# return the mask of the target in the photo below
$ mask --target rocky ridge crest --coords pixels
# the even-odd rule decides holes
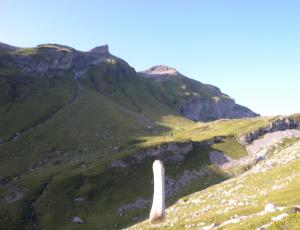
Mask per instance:
[[[16,48],[14,49],[10,48],[6,48],[8,54],[5,58],[1,58],[0,63],[4,65],[9,66],[12,68],[17,68],[26,74],[39,75],[48,74],[52,72],[58,72],[70,69],[75,73],[85,72],[90,66],[95,65],[101,62],[105,59],[111,57],[108,46],[107,45],[96,47],[89,51],[84,52],[76,50],[70,47],[61,45],[53,44],[44,44],[33,48]],[[0,44],[3,47],[11,47]]]

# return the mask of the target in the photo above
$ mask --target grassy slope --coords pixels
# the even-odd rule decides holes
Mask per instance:
[[[270,159],[272,163],[272,167],[267,167],[267,171],[251,171],[231,180],[216,185],[204,190],[179,199],[176,204],[167,209],[167,222],[160,225],[151,225],[146,221],[133,227],[133,229],[186,229],[184,228],[197,229],[215,223],[221,224],[231,218],[239,216],[249,216],[238,223],[225,225],[217,229],[255,229],[270,222],[272,217],[288,211],[295,205],[299,205],[300,201],[299,191],[300,187],[298,182],[300,178],[299,168],[300,168],[300,144],[299,139],[292,147],[284,148],[280,151],[277,150]],[[299,214],[290,214],[289,217],[282,221],[273,223],[270,229],[299,229],[300,225],[300,221]],[[256,214],[262,211],[267,203],[273,203],[281,207],[287,207],[284,211],[278,211],[274,213],[263,213],[257,216]],[[280,163],[292,155],[296,158],[286,163]],[[260,163],[259,166],[265,163]]]
[[[21,133],[22,131],[26,130],[32,126],[45,120],[48,116],[64,106],[75,94],[75,85],[70,74],[66,74],[64,77],[58,76],[49,79],[45,78],[33,79],[29,77],[17,76],[18,77],[13,76],[4,78],[1,78],[0,85],[7,93],[1,95],[3,109],[0,114],[0,138],[4,141],[8,140],[13,134],[17,132]]]
[[[187,78],[183,76],[170,76],[166,75],[167,80],[160,81],[146,80],[148,84],[149,90],[151,90],[158,100],[162,101],[162,102],[175,110],[178,110],[181,104],[185,101],[192,96],[197,96],[201,98],[210,100],[229,99],[229,97],[221,92],[216,88],[212,88],[200,82]]]
[[[22,188],[30,188],[30,192],[25,192],[25,198],[18,204],[4,207],[3,224],[12,223],[12,219],[4,220],[12,217],[16,227],[26,224],[30,226],[29,221],[25,218],[32,210],[25,205],[30,203],[46,183],[50,182],[45,193],[39,198],[35,205],[35,212],[37,213],[39,225],[46,229],[60,228],[65,229],[94,229],[98,225],[100,230],[104,228],[112,229],[131,224],[133,216],[138,219],[145,218],[148,212],[147,208],[128,212],[125,216],[120,217],[116,211],[122,204],[132,203],[139,197],[151,199],[151,181],[152,177],[151,166],[152,158],[130,170],[126,169],[109,169],[109,161],[132,152],[129,145],[118,153],[113,154],[110,148],[106,154],[100,152],[90,155],[92,151],[74,154],[66,164],[63,159],[61,164],[49,164],[22,175],[16,183]],[[172,204],[176,199],[214,184],[226,179],[226,175],[219,171],[208,163],[208,152],[213,149],[194,149],[183,165],[165,165],[172,178],[176,178],[182,174],[184,170],[207,168],[210,172],[210,177],[195,181],[173,197],[169,198],[168,204]],[[93,107],[97,111],[95,105],[101,101],[96,96],[84,98],[90,94],[86,93],[76,103],[62,113],[56,115],[55,119],[46,124],[47,129],[49,133],[49,137],[41,139],[48,142],[47,146],[50,137],[58,135],[50,132],[55,129],[55,120],[62,116],[61,119],[65,120],[64,114],[69,111],[65,116],[78,114],[73,109],[84,109],[78,105],[88,105],[89,101]],[[189,122],[181,118],[168,116],[168,119],[164,118],[161,123],[170,128],[172,124],[176,123],[174,132],[182,131],[186,132],[188,126],[192,131],[194,126],[199,126],[199,124]],[[212,132],[212,128],[216,135],[224,126],[223,122],[233,124],[232,121],[222,121],[220,126],[219,122],[211,124],[210,130],[206,128],[206,132]],[[89,130],[88,139],[84,133],[79,138],[90,147],[96,144]],[[75,225],[71,222],[72,216],[80,215],[87,222],[83,225]],[[74,197],[85,197],[86,201],[80,204],[74,203]],[[93,117],[89,116],[86,120],[82,120],[85,128]],[[65,134],[63,133],[63,145],[68,144]],[[110,147],[120,143],[118,142],[108,141]],[[19,215],[10,215],[7,209],[17,213]],[[243,121],[245,127],[249,124],[249,119]],[[153,144],[150,137],[146,138],[152,146]],[[28,137],[24,136],[20,140],[31,137],[28,132]],[[165,135],[159,137],[165,142]],[[123,124],[129,125],[126,119]],[[145,134],[135,132],[139,136]],[[121,122],[118,127],[124,127]],[[97,113],[93,116],[98,119]],[[91,101],[93,97],[97,102]],[[37,141],[37,146],[42,146]],[[110,119],[112,114],[108,113]],[[240,124],[241,120],[235,122]],[[64,128],[60,127],[62,133]],[[69,145],[74,146],[75,142]],[[73,119],[77,121],[79,117]],[[115,138],[118,133],[114,133]],[[102,108],[104,104],[100,104]],[[110,126],[109,130],[113,130]]]
[[[62,211],[45,212],[37,206],[37,215],[41,215],[41,226],[52,228],[52,222],[48,223],[47,219],[52,220],[57,217],[67,218],[64,214],[69,208],[68,201],[74,206],[73,198],[64,188],[70,189],[72,194],[77,193],[88,194],[95,189],[102,191],[97,197],[110,192],[102,189],[107,180],[112,178],[111,173],[104,171],[112,160],[123,154],[128,154],[132,151],[131,142],[138,137],[150,135],[153,131],[148,129],[143,123],[135,118],[142,113],[153,119],[165,113],[173,113],[169,108],[157,102],[153,96],[144,92],[145,86],[140,82],[126,86],[118,92],[114,89],[107,93],[100,90],[95,90],[92,83],[83,79],[81,83],[83,88],[81,94],[75,102],[57,113],[42,125],[30,130],[14,141],[1,145],[0,174],[2,178],[15,175],[19,177],[16,183],[19,187],[25,189],[24,199],[19,203],[1,206],[1,227],[9,226],[13,229],[18,228],[22,229],[26,226],[31,227],[29,217],[31,212],[30,203],[35,202],[44,204],[40,199],[36,200],[45,184],[53,178],[49,186],[50,198],[45,194],[45,200],[54,202],[54,206],[61,205]],[[2,118],[3,126],[3,139],[7,139],[12,133],[26,128],[37,123],[42,115],[50,112],[53,104],[63,105],[67,101],[55,96],[64,94],[64,88],[49,88],[46,78],[44,84],[39,84],[39,80],[30,83],[28,87],[34,89],[23,102],[13,101],[11,108],[12,114],[17,114],[17,117],[8,116],[8,112],[3,112]],[[76,186],[80,177],[82,164],[86,166],[85,174],[86,184],[80,187]],[[107,76],[106,82],[115,81],[109,86],[105,87],[106,90],[117,84],[121,76],[115,75]],[[91,213],[103,214],[103,206],[99,206],[100,211],[92,210]],[[28,85],[21,85],[18,93]],[[161,132],[158,124],[154,131]],[[105,81],[95,74],[94,78]],[[116,181],[120,178],[120,174],[116,174]],[[61,226],[60,218],[55,221]],[[25,115],[34,112],[30,118]],[[96,177],[100,184],[94,184]],[[132,101],[132,96],[136,96],[136,101]],[[114,71],[110,67],[105,66],[110,71]],[[74,207],[72,213],[78,208]],[[46,92],[43,96],[40,92]],[[113,149],[119,147],[118,151]],[[62,199],[58,200],[61,194]],[[15,126],[6,126],[11,124]],[[117,183],[109,182],[116,185]]]
[[[24,99],[8,99],[4,100],[6,96],[2,96],[5,105],[9,104],[9,108],[2,112],[0,123],[1,127],[0,137],[4,142],[15,133],[30,130],[16,140],[0,146],[1,156],[5,163],[1,169],[1,175],[14,173],[33,165],[42,158],[56,158],[55,154],[59,152],[71,155],[71,159],[82,155],[82,158],[108,156],[113,152],[114,147],[126,148],[137,137],[151,134],[152,130],[147,129],[148,123],[138,117],[144,118],[151,121],[164,114],[172,114],[172,110],[160,103],[149,93],[145,89],[146,85],[134,77],[117,71],[123,68],[112,65],[102,64],[93,76],[94,80],[105,87],[95,90],[95,84],[86,76],[81,82],[83,89],[75,103],[65,108],[62,107],[75,95],[75,81],[68,75],[50,79],[46,78],[30,79],[26,78],[25,84],[22,78],[15,87],[15,94],[17,98],[24,94]],[[63,108],[44,124],[31,130],[29,128],[43,121],[60,108]],[[10,79],[14,77],[16,82],[21,77],[3,76],[3,89],[10,83]],[[106,76],[99,74],[101,70],[105,71]],[[159,132],[160,128],[158,124],[155,129]],[[13,168],[9,163],[16,163]]]
[[[156,145],[160,143],[168,142],[181,141],[183,142],[187,140],[198,141],[202,141],[210,139],[215,136],[238,136],[252,131],[265,126],[275,119],[271,117],[265,117],[242,119],[221,120],[205,123],[188,121],[185,119],[178,118],[178,119],[171,116],[165,116],[160,120],[160,124],[170,128],[171,130],[166,133],[165,135],[161,136],[145,138],[146,142],[145,145],[147,146]]]
[[[33,198],[40,191],[44,184],[50,182],[45,193],[39,199],[35,206],[35,210],[38,216],[39,225],[44,229],[108,229],[113,229],[126,226],[132,223],[132,218],[145,218],[148,212],[148,208],[131,211],[120,217],[116,210],[123,204],[132,203],[139,197],[151,199],[152,189],[151,183],[152,175],[151,166],[153,159],[148,160],[130,169],[108,169],[104,161],[98,160],[84,164],[80,163],[64,167],[57,166],[45,168],[23,176],[17,183],[21,187],[30,188],[30,192],[25,192],[25,197],[16,208],[18,215],[16,215],[14,221],[16,228],[22,224],[29,222],[23,219],[30,213],[30,209],[26,208],[26,203],[30,203]],[[168,200],[170,205],[178,198],[189,193],[219,182],[225,179],[224,175],[212,166],[207,165],[206,149],[199,149],[191,153],[187,161],[183,165],[166,164],[166,168],[170,173],[170,178],[175,178],[187,169],[197,169],[205,167],[212,172],[209,178],[204,178],[192,184],[180,193]],[[71,221],[73,216],[78,216],[85,220],[87,224],[81,225],[74,225]],[[77,204],[74,201],[74,197],[84,197],[87,201]],[[3,213],[4,220],[8,215]],[[5,221],[1,221],[4,227]]]

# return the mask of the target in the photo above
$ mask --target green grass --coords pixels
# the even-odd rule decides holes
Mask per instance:
[[[125,216],[120,217],[116,210],[123,204],[134,202],[137,197],[143,197],[151,199],[151,181],[152,177],[151,166],[152,158],[131,170],[125,169],[109,169],[110,161],[130,155],[139,148],[154,146],[153,141],[158,144],[174,141],[183,142],[187,140],[200,141],[215,136],[230,123],[232,127],[236,123],[245,127],[259,122],[250,119],[231,121],[223,121],[208,123],[195,123],[178,116],[162,116],[161,121],[157,123],[157,133],[149,130],[136,121],[135,117],[123,111],[119,104],[112,100],[110,96],[103,95],[89,87],[84,87],[81,95],[75,103],[56,114],[44,125],[30,131],[14,142],[1,146],[1,154],[5,163],[1,165],[1,175],[6,176],[23,172],[17,184],[21,187],[29,189],[20,205],[12,208],[17,214],[13,217],[17,227],[23,225],[30,226],[29,220],[23,218],[30,213],[29,202],[35,198],[44,185],[52,178],[46,192],[36,201],[36,210],[39,224],[45,229],[95,229],[95,227],[111,229],[128,226],[133,222],[132,218],[144,219],[147,215],[149,208],[128,212]],[[166,169],[169,175],[177,179],[184,170],[206,168],[211,172],[209,178],[204,178],[193,182],[182,191],[168,200],[168,205],[172,205],[178,198],[200,190],[226,179],[226,175],[219,171],[208,162],[208,154],[213,148],[206,148],[202,149],[196,149],[188,155],[185,164],[167,164]],[[224,143],[214,146],[227,152],[237,144],[230,136]],[[80,216],[87,222],[83,225],[74,225],[71,220],[76,215]],[[87,197],[87,201],[82,204],[74,204],[74,198],[79,196]],[[11,221],[11,212],[7,211],[3,218],[7,223]],[[138,140],[143,136],[147,136],[142,143],[132,144],[132,140]],[[112,149],[116,146],[120,146],[122,150],[117,153]],[[25,170],[33,166],[37,166],[32,173]],[[46,159],[45,165],[38,165]],[[232,134],[234,128],[226,132]],[[165,127],[162,131],[159,127]],[[120,185],[120,177],[123,181]]]
[[[238,159],[248,154],[245,148],[245,147],[238,143],[238,142],[234,136],[229,136],[227,137],[226,137],[225,141],[220,142],[213,145],[211,146],[215,149],[222,152],[228,156],[234,159]]]
[[[15,52],[16,54],[21,55],[34,55],[38,54],[38,48],[20,48],[22,49],[17,49]]]
[[[61,108],[75,96],[75,84],[72,80],[72,76],[66,74],[63,79],[60,77],[54,77],[50,79],[42,78],[33,80],[29,78],[21,84],[17,84],[7,83],[7,90],[11,91],[14,90],[13,95],[7,95],[11,97],[7,109],[0,114],[0,138],[4,141],[10,138],[14,133],[18,132],[20,133],[45,120],[53,113]]]
[[[0,68],[0,75],[1,77],[5,76],[9,76],[14,75],[20,73],[14,68],[5,67],[3,68],[4,67]]]
[[[172,142],[184,142],[188,140],[194,141],[196,142],[208,140],[216,136],[229,136],[228,142],[225,147],[225,145],[218,145],[226,148],[230,148],[230,145],[234,145],[236,142],[233,137],[237,138],[242,135],[246,134],[252,131],[268,125],[274,118],[270,117],[249,118],[243,119],[219,120],[205,123],[188,121],[188,120],[181,117],[171,116],[163,116],[159,122],[160,125],[165,126],[171,128],[168,132],[163,135],[157,136],[145,137],[142,145],[147,146],[157,145],[161,143]],[[244,155],[244,150],[240,149],[239,153],[230,153],[234,157],[235,154],[236,157]]]
[[[3,199],[6,194],[6,190],[5,189],[0,187],[0,199],[1,201],[2,197]]]
[[[284,220],[278,221],[272,224],[269,228],[271,230],[295,230],[299,229],[300,223],[300,213],[295,213],[290,215],[286,218]]]
[[[266,203],[273,203],[279,206],[287,207],[291,207],[300,203],[300,199],[299,192],[300,186],[297,182],[300,178],[299,167],[300,169],[300,160],[299,159],[291,161],[287,164],[280,165],[280,164],[275,165],[270,169],[264,172],[246,174],[229,181],[216,185],[204,190],[182,198],[176,203],[168,213],[166,226],[160,228],[163,229],[183,229],[186,224],[198,224],[204,222],[206,226],[210,223],[221,223],[236,215],[238,216],[255,214],[263,210]],[[278,215],[284,211],[278,211],[275,213],[267,214],[247,218],[247,219],[235,224],[227,225],[219,229],[255,229],[271,221],[271,217]],[[291,226],[289,220],[294,224],[294,229],[300,228],[298,215],[291,215],[282,222],[274,223],[271,229],[290,229],[283,226]],[[274,158],[283,159],[291,154],[300,154],[299,140],[293,151],[286,149],[270,158]],[[136,227],[146,229],[153,227],[145,221]],[[236,204],[232,210],[224,211],[232,206],[227,203],[231,200],[236,200]],[[210,208],[207,212],[201,213],[202,209],[209,206]],[[274,184],[282,186],[278,189],[273,189]],[[172,228],[171,223],[175,221],[175,224]],[[197,216],[193,214],[200,212]],[[248,205],[244,202],[251,202]],[[178,221],[175,220],[178,216]],[[194,203],[196,201],[201,203]]]
[[[76,226],[76,229],[95,229],[95,225],[100,229],[113,229],[130,225],[133,217],[140,219],[147,217],[149,207],[128,212],[124,216],[120,216],[116,211],[122,204],[133,203],[139,196],[151,200],[152,192],[152,188],[151,184],[152,176],[151,166],[154,159],[149,159],[140,164],[138,164],[129,169],[107,169],[104,162],[98,161],[89,164],[84,168],[79,164],[63,168],[57,166],[55,170],[51,167],[42,171],[37,171],[33,174],[29,174],[21,179],[19,183],[25,187],[31,187],[33,191],[38,190],[50,177],[50,175],[54,175],[48,186],[47,190],[39,200],[36,207],[39,223],[43,229],[73,229],[74,225],[71,221],[73,216],[80,215],[86,222],[86,224]],[[206,149],[197,149],[191,155],[184,164],[178,165],[175,171],[173,163],[166,163],[166,171],[170,177],[177,177],[186,169],[198,169],[207,165]],[[210,185],[221,181],[223,177],[220,172],[215,172],[211,167],[211,176],[198,181],[185,188],[180,194],[168,200],[168,204],[172,204],[178,197],[188,194],[192,191],[197,191]],[[74,197],[85,197],[86,201],[77,205],[74,201]],[[32,195],[30,195],[24,199],[29,200]],[[198,159],[198,164],[193,163]]]
[[[40,45],[36,47],[32,48],[22,48],[15,50],[17,51],[12,52],[17,55],[23,55],[28,56],[26,55],[35,56],[43,54],[47,54],[49,51],[54,49],[61,52],[70,52],[70,49],[66,48],[53,44],[43,44],[45,45]]]

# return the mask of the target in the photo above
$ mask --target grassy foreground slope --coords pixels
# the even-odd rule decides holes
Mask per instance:
[[[0,209],[1,227],[5,229],[8,225],[11,229],[32,229],[33,225],[43,229],[117,229],[128,226],[147,217],[152,195],[152,174],[151,165],[153,161],[153,157],[148,158],[141,163],[125,168],[120,167],[112,168],[111,161],[131,155],[140,149],[147,148],[169,142],[186,142],[190,139],[202,141],[221,134],[228,137],[221,146],[217,145],[199,147],[190,152],[184,162],[166,162],[166,172],[170,180],[180,181],[187,174],[197,178],[183,186],[172,195],[167,198],[168,205],[172,205],[177,199],[228,179],[228,175],[209,162],[208,157],[209,152],[216,149],[230,153],[230,149],[242,149],[231,157],[237,158],[245,153],[241,145],[234,138],[246,131],[252,130],[265,125],[277,118],[260,118],[216,121],[209,123],[200,123],[192,122],[176,116],[166,116],[156,125],[165,126],[167,131],[150,136],[141,132],[137,136],[145,135],[145,137],[120,149],[114,150],[107,148],[107,152],[92,153],[92,148],[85,152],[55,151],[47,160],[28,170],[24,169],[24,162],[31,165],[36,156],[28,155],[24,157],[17,155],[11,161],[3,160],[1,170],[5,167],[7,172],[16,172],[16,176],[10,183],[23,193],[23,198],[16,202],[9,204],[2,203]],[[54,125],[47,131],[55,130],[55,120],[73,113],[75,108],[79,105],[80,100],[84,100],[83,105],[88,105],[89,97],[85,101],[83,95],[78,101],[66,109],[67,114],[57,114],[55,119],[44,126]],[[140,198],[148,201],[143,206],[129,209],[124,212],[118,212],[119,208],[125,205],[134,203]],[[74,224],[71,219],[75,216],[79,216],[86,222],[83,224]],[[17,140],[17,142],[30,137],[31,131]],[[1,197],[5,196],[10,192],[2,188]],[[48,146],[47,141],[44,146],[37,141],[39,147]],[[23,169],[22,174],[17,174],[19,168]],[[57,125],[63,132],[65,126]],[[57,144],[66,145],[69,143],[65,141]],[[37,133],[43,126],[32,132]],[[201,176],[197,176],[197,172],[202,172]],[[100,102],[101,98],[93,97]],[[128,128],[128,120],[124,120],[126,124]],[[121,129],[116,132],[125,132]],[[87,122],[93,118],[88,117]],[[52,132],[49,136],[55,136]],[[80,138],[86,138],[83,134]],[[84,128],[88,124],[84,123]],[[104,151],[106,145],[102,147]]]
[[[258,163],[255,167],[240,176],[210,187],[206,189],[181,198],[173,205],[167,209],[166,222],[164,223],[153,225],[145,221],[129,229],[230,229],[256,229],[260,227],[264,227],[268,229],[300,229],[300,223],[299,209],[300,201],[300,186],[299,182],[300,178],[300,141],[298,140],[292,145],[287,145],[283,148],[273,152],[271,157],[266,161]],[[267,204],[275,204],[274,212],[267,212],[264,209]],[[282,215],[284,218],[280,220],[275,219]]]

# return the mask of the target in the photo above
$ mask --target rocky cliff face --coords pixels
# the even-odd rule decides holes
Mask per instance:
[[[125,168],[135,164],[141,164],[145,159],[152,158],[157,158],[162,160],[165,162],[184,162],[187,156],[195,147],[204,146],[209,146],[224,141],[226,137],[224,136],[216,136],[214,137],[203,141],[199,141],[193,142],[195,141],[181,142],[183,143],[177,142],[173,142],[169,143],[161,144],[157,146],[147,148],[137,151],[136,153],[129,157],[112,162],[111,165],[112,168]]]
[[[194,144],[193,142],[187,142],[185,143],[170,143],[162,144],[158,146],[152,147],[137,151],[133,156],[128,157],[121,160],[118,160],[111,163],[111,167],[114,168],[120,167],[121,168],[125,168],[135,164],[141,164],[145,159],[150,158],[158,158],[163,160],[164,161],[179,162],[184,161],[185,158],[187,154],[191,151],[192,151]]]
[[[260,115],[255,113],[246,107],[236,104],[234,100],[227,95],[221,92],[219,88],[190,79],[181,74],[175,68],[159,65],[140,72],[140,75],[147,80],[153,82],[158,85],[165,87],[165,91],[169,92],[173,95],[178,95],[181,99],[176,101],[176,108],[180,113],[182,115],[194,121],[208,121],[220,119],[225,119],[249,117],[255,117]]]
[[[144,71],[142,71],[140,72],[141,76],[145,77],[146,78],[150,78],[162,81],[164,81],[170,78],[170,77],[179,76],[180,76],[180,73],[174,68],[172,68],[167,66],[161,65],[156,65],[158,66],[154,66]]]
[[[260,115],[255,113],[246,107],[236,104],[234,100],[221,98],[215,99],[210,99],[198,97],[192,97],[189,99],[180,106],[180,113],[184,116],[192,120],[199,121],[210,121],[220,119],[230,119],[234,118],[253,117],[259,116]]]
[[[260,128],[240,137],[239,142],[244,145],[247,145],[251,143],[255,140],[267,133],[286,130],[291,129],[300,129],[300,120],[296,118],[288,117],[279,117],[281,118],[277,119],[268,125],[264,127]]]

